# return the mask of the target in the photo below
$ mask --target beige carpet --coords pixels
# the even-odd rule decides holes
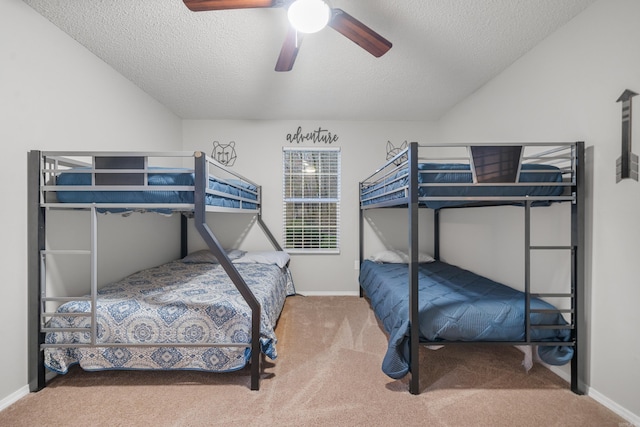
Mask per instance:
[[[0,413],[0,426],[147,426],[498,426],[625,426],[625,421],[590,398],[573,394],[566,383],[541,366],[535,366],[527,375],[521,366],[522,353],[512,347],[471,345],[446,347],[440,350],[421,350],[422,368],[422,395],[410,395],[406,379],[397,382],[385,376],[380,368],[386,345],[386,338],[366,300],[356,297],[309,297],[295,296],[288,299],[277,327],[279,358],[265,364],[260,391],[250,391],[247,370],[226,374],[210,374],[198,372],[149,372],[131,371],[85,372],[79,369],[53,379],[45,390],[29,395]]]

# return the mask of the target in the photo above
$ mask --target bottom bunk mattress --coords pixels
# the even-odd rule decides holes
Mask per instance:
[[[436,261],[419,264],[419,319],[420,339],[432,342],[461,341],[501,341],[508,342],[525,340],[525,293],[452,265]],[[409,340],[409,313],[408,264],[379,263],[368,260],[361,265],[360,284],[370,300],[373,309],[389,336],[389,345],[381,368],[390,377],[396,379],[404,377],[409,371],[410,363]],[[568,345],[555,346],[545,345],[538,347],[538,354],[545,363],[559,365],[567,363],[573,357],[573,348]],[[531,341],[569,342],[572,337],[568,329],[531,329]],[[560,313],[530,313],[531,325],[568,324]],[[553,306],[537,298],[531,298],[531,309],[553,309]]]
[[[243,368],[250,359],[250,347],[179,347],[176,343],[195,344],[218,343],[251,343],[251,310],[219,263],[189,263],[178,260],[139,272],[104,287],[97,293],[97,335],[95,347],[44,348],[45,367],[57,373],[66,373],[71,365],[78,364],[86,370],[129,369],[148,369],[157,370],[186,369],[217,372],[233,371]],[[235,266],[261,305],[261,351],[273,360],[277,357],[275,327],[287,296],[295,293],[289,270],[274,264],[248,263]],[[74,343],[90,343],[90,332],[56,332],[46,333],[45,344]],[[53,328],[81,328],[90,326],[90,317],[69,316],[51,318],[47,326]],[[62,304],[56,311],[66,313],[90,312],[90,301],[75,301]],[[122,343],[122,347],[99,347],[101,343]]]

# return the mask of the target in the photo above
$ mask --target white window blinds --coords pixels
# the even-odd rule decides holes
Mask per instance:
[[[290,252],[339,253],[340,187],[340,148],[284,148],[283,153],[283,236],[284,248]]]

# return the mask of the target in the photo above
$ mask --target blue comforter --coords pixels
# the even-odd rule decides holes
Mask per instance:
[[[419,265],[419,326],[421,339],[435,342],[447,341],[525,341],[525,304],[524,293],[458,267],[437,261]],[[389,336],[389,345],[381,369],[393,379],[403,378],[409,371],[410,362],[409,343],[409,317],[408,268],[407,264],[381,264],[366,260],[361,266],[360,283],[369,298],[373,309]],[[566,364],[573,357],[573,348],[569,346],[546,346],[538,346],[538,354],[544,362],[554,365]],[[532,341],[570,341],[570,329],[531,329]],[[553,313],[531,313],[531,324],[567,324],[561,314]],[[531,309],[553,309],[551,305],[539,299],[532,298]]]

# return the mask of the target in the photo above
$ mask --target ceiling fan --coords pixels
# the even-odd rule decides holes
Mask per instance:
[[[210,11],[230,9],[287,7],[289,19],[291,24],[280,53],[275,67],[275,71],[291,71],[299,50],[303,34],[316,32],[328,25],[376,57],[382,56],[392,47],[392,43],[350,15],[338,8],[330,8],[324,0],[183,0],[186,6],[192,11]],[[315,28],[303,28],[295,20],[300,14],[315,21],[320,21]],[[309,10],[304,8],[311,6]]]

